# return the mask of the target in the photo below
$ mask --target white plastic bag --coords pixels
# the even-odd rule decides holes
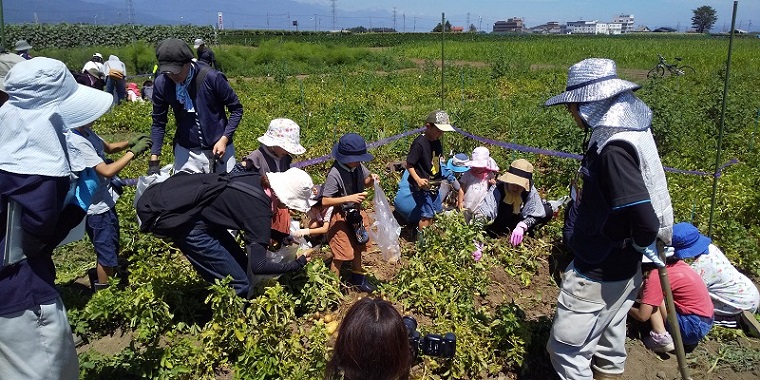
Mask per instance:
[[[312,248],[312,245],[303,237],[297,237],[292,235],[301,228],[298,220],[291,220],[290,225],[290,231],[291,237],[294,242],[298,243],[300,249],[305,249]]]
[[[381,251],[383,259],[389,262],[397,262],[400,257],[400,252],[399,237],[401,232],[401,228],[392,213],[388,199],[384,192],[377,182],[374,183],[374,197],[373,201],[375,213],[375,220],[368,230],[369,235],[375,242]]]
[[[136,192],[134,198],[133,206],[137,208],[137,203],[140,198],[148,187],[154,184],[163,182],[170,177],[173,167],[172,163],[161,168],[160,173],[143,176],[139,176],[136,186]],[[141,222],[138,215],[138,226],[141,226]]]
[[[266,255],[266,259],[268,262],[279,263],[286,263],[294,261],[297,257],[297,253],[300,247],[296,244],[289,244],[291,245],[285,246],[274,252],[267,250]],[[281,275],[261,275],[257,274],[252,276],[251,281],[251,286],[254,286],[267,279],[273,278],[277,278]]]

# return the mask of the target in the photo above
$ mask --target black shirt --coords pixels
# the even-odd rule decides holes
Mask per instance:
[[[425,179],[436,179],[441,177],[440,163],[440,159],[442,155],[442,144],[440,140],[430,141],[423,135],[419,135],[413,142],[407,157],[407,162],[409,166],[414,168],[419,177]],[[419,190],[417,184],[413,178],[409,175],[409,181],[412,191]]]
[[[201,216],[206,222],[216,227],[228,229],[241,230],[248,253],[249,267],[254,274],[276,274],[300,269],[307,263],[304,256],[295,261],[286,263],[276,263],[266,260],[266,254],[271,234],[271,222],[272,216],[270,204],[238,189],[226,187],[214,200],[211,204],[203,209]],[[261,176],[255,172],[247,172],[243,174],[238,174],[231,178],[231,181],[243,181],[261,190]]]
[[[631,247],[630,240],[640,229],[653,230],[655,234],[658,227],[656,218],[644,218],[646,223],[639,223],[637,215],[627,211],[632,209],[643,210],[646,215],[654,215],[654,210],[651,205],[650,196],[640,172],[638,156],[633,146],[626,142],[616,141],[608,143],[598,155],[596,145],[590,147],[584,158],[582,167],[583,181],[582,196],[569,244],[575,255],[575,267],[582,274],[592,279],[606,281],[615,281],[627,279],[633,276],[643,255]]]

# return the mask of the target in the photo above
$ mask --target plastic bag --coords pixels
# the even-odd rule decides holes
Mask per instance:
[[[289,244],[291,245],[285,246],[274,252],[267,250],[266,255],[266,259],[268,262],[279,263],[285,263],[294,261],[297,257],[297,253],[300,247],[296,244]],[[277,278],[281,275],[264,275],[254,274],[251,279],[251,286],[254,286],[267,279]]]
[[[173,166],[172,163],[161,168],[160,173],[143,176],[140,176],[137,181],[136,188],[136,192],[134,198],[133,206],[137,208],[137,203],[140,198],[148,187],[153,184],[160,183],[164,181],[170,177]],[[141,226],[141,222],[138,216],[138,226]]]
[[[368,232],[381,251],[383,259],[389,262],[395,262],[399,260],[401,252],[399,242],[399,237],[401,232],[401,228],[392,213],[388,199],[384,192],[376,181],[373,188],[375,193],[373,201],[375,213],[375,220],[368,230]]]
[[[290,225],[290,229],[289,231],[291,235],[291,239],[296,243],[298,243],[300,249],[305,249],[312,248],[312,245],[303,237],[297,237],[292,235],[301,228],[298,220],[291,220]]]

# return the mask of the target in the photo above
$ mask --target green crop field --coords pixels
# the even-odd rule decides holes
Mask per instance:
[[[637,93],[654,111],[653,128],[664,166],[711,173],[707,175],[666,174],[677,221],[691,221],[707,234],[729,38],[697,35],[664,37],[653,35],[608,37],[447,35],[442,54],[440,35],[328,35],[324,34],[218,35],[212,48],[246,109],[234,141],[239,154],[258,148],[257,140],[273,117],[289,117],[301,126],[301,139],[307,151],[298,161],[326,155],[341,133],[357,132],[371,142],[417,128],[430,110],[444,106],[456,126],[476,136],[531,147],[582,154],[583,135],[562,107],[546,108],[541,105],[549,97],[564,90],[567,67],[588,56],[616,59],[620,76],[644,86]],[[122,256],[129,259],[129,285],[112,287],[92,295],[71,285],[95,260],[88,242],[79,242],[56,251],[62,293],[75,331],[92,342],[116,332],[127,334],[129,344],[110,355],[91,350],[80,353],[83,378],[182,378],[319,379],[330,352],[330,328],[323,315],[339,314],[351,298],[319,259],[309,264],[307,272],[273,282],[250,302],[238,298],[222,284],[208,287],[171,244],[138,232],[132,207],[133,189],[127,189],[118,207],[122,223]],[[383,295],[418,318],[423,332],[456,332],[459,352],[452,361],[426,357],[414,370],[415,378],[497,378],[499,374],[526,374],[539,379],[548,366],[543,349],[552,313],[530,312],[531,301],[506,292],[496,272],[527,290],[545,276],[546,261],[559,250],[561,217],[517,249],[483,234],[455,217],[441,219],[422,245],[404,243],[402,264],[372,266]],[[757,133],[760,104],[760,40],[747,38],[734,41],[720,164],[736,159],[738,163],[723,168],[718,183],[712,238],[744,273],[760,277],[760,176]],[[44,45],[32,53],[57,58],[78,70],[94,51],[121,56],[131,73],[148,73],[154,64],[153,39],[147,39],[124,43],[94,41],[83,46]],[[548,198],[562,197],[580,162],[488,145],[501,168],[518,157],[535,163],[537,188]],[[119,106],[96,123],[94,129],[105,137],[122,138],[134,132],[150,133],[150,104],[136,103]],[[384,173],[386,163],[404,158],[413,136],[377,148],[370,169],[383,175],[383,188],[392,198],[398,176]],[[679,55],[697,74],[649,80],[646,74],[656,63],[658,52],[670,60]],[[453,132],[443,137],[444,150],[469,153],[480,143]],[[122,177],[136,178],[148,168],[145,157],[125,168]],[[322,164],[305,168],[317,182],[323,180],[329,166]],[[470,256],[476,241],[485,243],[484,259],[476,263]]]

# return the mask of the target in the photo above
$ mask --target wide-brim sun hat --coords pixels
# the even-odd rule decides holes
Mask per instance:
[[[689,223],[685,222],[675,224],[673,227],[672,246],[675,252],[675,256],[680,259],[692,258],[698,256],[707,252],[711,242],[710,238],[701,234],[696,227]]]
[[[317,203],[312,190],[315,185],[308,173],[298,168],[291,168],[284,172],[274,172],[266,173],[267,178],[271,188],[279,200],[290,209],[296,210],[302,212],[308,212],[311,207]]]
[[[57,112],[62,118],[66,128],[74,128],[86,125],[96,120],[111,108],[113,101],[112,94],[86,86],[78,84],[63,62],[54,59],[43,57],[37,57],[32,59],[20,62],[11,68],[5,78],[5,90],[10,96],[9,102],[17,107],[27,109],[39,109],[45,107],[57,107]]]
[[[7,53],[2,53],[0,56],[0,91],[5,91],[4,80],[6,75],[11,68],[18,63],[26,60],[19,55]]]
[[[430,112],[426,118],[425,122],[435,125],[440,131],[447,132],[454,131],[454,129],[450,123],[450,119],[448,114],[442,110],[435,110]]]
[[[349,133],[342,136],[337,143],[333,146],[332,155],[338,162],[345,164],[357,162],[364,162],[373,160],[374,156],[367,152],[367,147],[366,142],[362,136],[354,133]]]
[[[485,147],[476,147],[473,151],[471,158],[465,164],[471,168],[483,168],[495,172],[500,170],[497,164],[494,159],[490,157],[490,151]]]
[[[452,171],[456,173],[463,173],[471,169],[467,165],[467,161],[469,161],[469,157],[463,153],[458,153],[448,160],[446,164],[447,168]]]
[[[511,163],[506,173],[498,177],[498,181],[510,184],[515,184],[521,186],[526,191],[530,191],[531,187],[532,177],[534,169],[531,163],[524,159],[517,159]]]
[[[20,40],[16,42],[14,47],[17,52],[31,50],[33,47],[25,40]]]
[[[616,65],[613,60],[601,58],[589,58],[575,64],[569,68],[566,88],[564,92],[558,95],[552,97],[545,102],[545,106],[570,103],[580,103],[595,102],[611,98],[626,91],[633,91],[642,87],[638,84],[618,78],[616,70]]]
[[[300,126],[292,120],[285,118],[278,118],[270,121],[268,128],[264,135],[258,138],[258,141],[262,144],[270,147],[275,146],[279,146],[289,153],[295,155],[299,155],[305,153],[306,149],[300,144]]]

